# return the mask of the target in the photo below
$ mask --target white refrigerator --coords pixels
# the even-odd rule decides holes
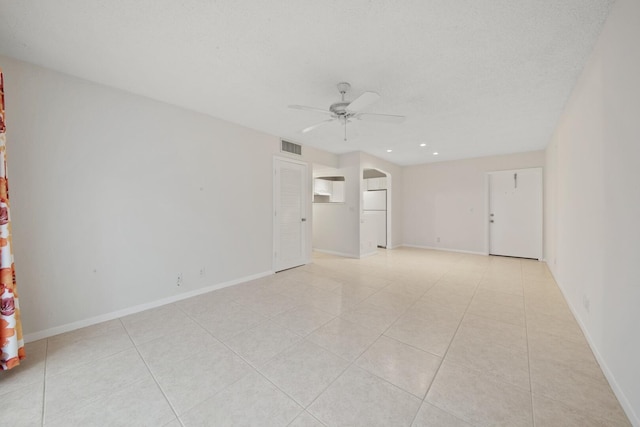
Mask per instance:
[[[377,246],[379,247],[386,248],[387,244],[387,190],[376,190],[372,191],[365,191],[363,195],[363,208],[365,221],[374,223],[377,237]]]

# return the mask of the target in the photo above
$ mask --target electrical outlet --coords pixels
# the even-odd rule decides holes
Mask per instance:
[[[437,243],[440,243],[441,240],[440,237],[437,237]]]
[[[206,271],[205,267],[202,267],[199,271],[199,275],[202,279],[203,278],[206,276]]]
[[[183,276],[182,273],[178,273],[177,280],[177,285],[178,287],[181,286],[183,280]]]

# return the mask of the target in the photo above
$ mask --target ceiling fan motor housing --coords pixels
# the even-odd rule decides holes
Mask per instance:
[[[330,111],[337,116],[346,116],[349,114],[346,110],[347,106],[351,103],[350,102],[342,101],[344,102],[339,102],[332,104],[329,108]]]

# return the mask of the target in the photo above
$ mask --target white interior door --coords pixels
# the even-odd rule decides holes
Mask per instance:
[[[306,200],[307,194],[307,172],[306,165],[275,158],[274,163],[274,271],[280,271],[307,263],[306,241],[307,237],[307,205]]]
[[[489,254],[538,259],[542,259],[542,220],[543,216],[542,205],[542,168],[537,168],[495,172],[489,173]]]

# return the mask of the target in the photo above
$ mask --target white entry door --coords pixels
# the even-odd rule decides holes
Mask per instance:
[[[538,259],[542,259],[542,222],[543,218],[542,203],[542,168],[537,168],[495,172],[489,173],[489,254]]]
[[[307,193],[307,168],[305,164],[288,161],[281,159],[274,159],[274,270],[279,271],[305,264],[307,260],[306,244],[307,240],[307,205],[306,201]]]

